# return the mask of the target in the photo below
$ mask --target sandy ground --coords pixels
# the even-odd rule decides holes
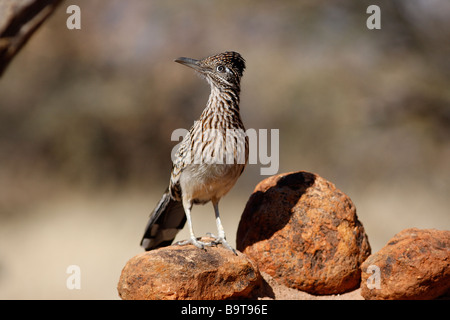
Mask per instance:
[[[347,293],[335,295],[326,295],[320,296],[308,294],[308,293],[293,289],[277,283],[271,276],[263,272],[262,275],[265,280],[271,287],[273,291],[274,295],[274,299],[279,300],[364,300],[360,293],[360,289],[355,290]],[[263,299],[272,299],[266,297]]]
[[[61,189],[60,194],[49,194],[48,201],[32,202],[29,206],[9,215],[0,215],[0,299],[118,299],[116,287],[122,268],[131,257],[142,251],[139,242],[149,214],[160,194],[154,196],[133,190],[121,192],[70,192]],[[369,195],[353,199],[357,207],[359,217],[368,233],[373,252],[378,250],[396,233],[405,228],[412,227],[450,229],[450,222],[447,215],[448,209],[443,202],[430,202],[426,194],[417,194],[407,193],[409,203],[405,202],[400,195],[389,196],[390,191],[386,189],[386,194]],[[233,190],[221,203],[222,220],[230,243],[235,243],[235,235],[241,214],[248,197]],[[194,207],[193,221],[197,236],[216,230],[212,207],[208,205]],[[317,297],[281,286],[274,285],[274,292],[277,299],[360,299],[359,290],[342,295]],[[80,266],[80,289],[69,289],[66,284],[70,274],[65,272],[70,265]],[[178,235],[176,240],[185,239],[188,231],[184,230]]]

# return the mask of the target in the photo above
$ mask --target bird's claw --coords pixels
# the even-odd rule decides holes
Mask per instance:
[[[179,242],[174,243],[174,245],[184,246],[185,245],[191,244],[195,246],[200,249],[204,249],[205,246],[211,246],[214,244],[200,241],[195,238],[190,238],[190,239],[182,241],[177,241]]]
[[[210,243],[216,246],[219,244],[221,244],[226,248],[229,250],[231,250],[236,256],[237,254],[237,253],[235,249],[229,245],[224,236],[221,236],[217,237],[213,234],[211,233],[207,233],[208,236],[215,239],[215,240]]]
[[[238,254],[237,253],[235,249],[229,245],[225,238],[226,237],[218,237],[214,236],[211,232],[206,234],[210,237],[215,239],[211,242],[207,242],[199,241],[200,238],[191,238],[187,240],[181,241],[179,241],[173,244],[174,245],[184,246],[185,245],[191,244],[197,247],[197,248],[204,249],[205,246],[209,247],[216,246],[221,243],[225,248],[232,251],[236,256]]]

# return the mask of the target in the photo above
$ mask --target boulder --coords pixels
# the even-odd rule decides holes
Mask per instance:
[[[301,171],[281,174],[267,178],[259,183],[248,201],[240,221],[237,233],[237,248],[248,256],[257,264],[259,269],[268,274],[277,281],[289,287],[317,295],[338,294],[359,288],[361,274],[360,265],[370,254],[370,246],[362,224],[358,220],[355,207],[351,199],[331,183],[316,174]]]
[[[361,295],[366,299],[434,299],[450,292],[450,231],[442,231],[434,229],[422,229],[412,228],[404,230],[397,234],[378,252],[372,255],[362,264]]]
[[[184,246],[169,246],[139,254],[129,260],[122,271],[118,285],[118,292],[120,297],[125,300],[156,300],[164,299],[171,300],[186,299],[211,300],[238,299],[251,298],[262,286],[262,277],[255,264],[243,254],[238,252],[237,255],[221,246],[200,249],[192,245]],[[205,238],[204,242],[212,239]]]

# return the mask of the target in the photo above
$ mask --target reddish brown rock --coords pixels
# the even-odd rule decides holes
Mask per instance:
[[[186,246],[170,246],[139,254],[128,261],[122,272],[118,285],[118,292],[120,297],[125,300],[146,300],[165,299],[169,300],[182,299],[195,299],[204,300],[213,299],[217,300],[247,298],[252,296],[262,286],[262,277],[254,263],[241,253],[236,256],[230,251],[221,246],[215,247],[207,247],[204,251],[191,245]]]
[[[344,293],[359,287],[361,274],[359,266],[370,254],[370,246],[363,227],[357,218],[355,207],[349,197],[336,188],[332,183],[315,174],[306,172],[294,172],[269,177],[258,184],[250,198],[241,218],[237,234],[237,248],[256,262],[260,270],[266,272],[277,281],[289,287],[319,295]]]
[[[378,252],[370,256],[362,265],[361,295],[366,299],[433,299],[450,292],[450,231],[443,231],[432,229],[424,229],[410,228],[402,231],[396,235]],[[379,280],[377,289],[377,276]]]

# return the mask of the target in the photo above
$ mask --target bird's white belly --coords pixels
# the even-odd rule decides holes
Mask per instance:
[[[208,202],[213,198],[219,199],[225,195],[232,188],[239,177],[244,165],[228,164],[193,164],[186,167],[182,172],[180,178],[180,184],[183,191],[183,198],[186,197],[200,203]]]

